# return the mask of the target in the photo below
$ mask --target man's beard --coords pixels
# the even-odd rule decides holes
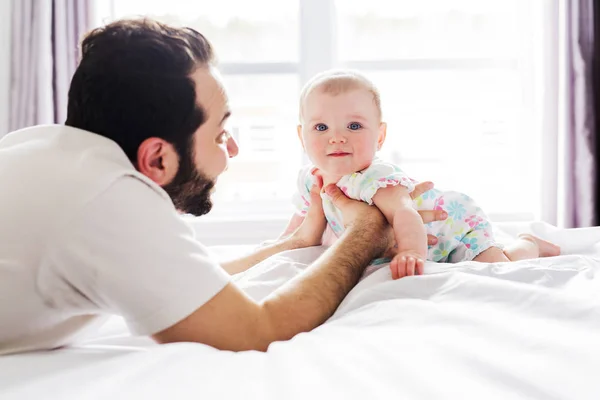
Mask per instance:
[[[171,198],[175,206],[179,211],[197,216],[203,215],[209,212],[212,208],[211,193],[215,183],[195,167],[189,148],[180,150],[180,164],[176,175],[172,181],[163,188]]]

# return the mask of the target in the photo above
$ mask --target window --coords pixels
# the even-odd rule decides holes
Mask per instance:
[[[534,46],[532,0],[337,0],[254,0],[188,1],[120,0],[110,2],[98,1],[98,20],[103,22],[127,16],[146,15],[171,24],[191,26],[203,33],[214,44],[233,112],[230,129],[240,143],[240,154],[220,179],[211,218],[240,218],[252,209],[252,217],[288,217],[292,209],[289,201],[295,186],[296,171],[305,159],[296,135],[298,95],[303,83],[318,71],[333,67],[359,68],[376,83],[381,91],[384,118],[388,123],[388,138],[380,155],[398,162],[415,179],[435,181],[437,187],[469,192],[496,221],[539,218],[540,188],[535,178],[538,174],[540,139],[533,120],[535,97],[533,82]]]
[[[337,8],[339,56],[341,64],[364,71],[380,87],[384,117],[388,123],[388,137],[381,154],[400,164],[408,174],[419,180],[433,180],[439,188],[450,188],[471,194],[494,219],[532,219],[537,217],[541,189],[534,184],[538,171],[530,166],[539,164],[539,156],[536,152],[538,135],[532,128],[532,81],[527,81],[532,69],[531,35],[528,31],[531,20],[530,1],[452,0],[390,1],[380,0],[338,0]]]

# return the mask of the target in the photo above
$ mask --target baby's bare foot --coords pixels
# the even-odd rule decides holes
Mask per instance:
[[[561,254],[560,246],[554,244],[550,242],[544,240],[534,235],[528,234],[520,234],[519,238],[530,241],[538,247],[539,251],[539,257],[548,257],[557,256]]]

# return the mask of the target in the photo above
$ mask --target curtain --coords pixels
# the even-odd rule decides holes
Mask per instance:
[[[66,117],[67,94],[71,77],[76,67],[78,58],[78,44],[83,34],[91,28],[91,0],[12,0],[11,70],[9,131],[38,124],[63,123]]]
[[[593,14],[594,32],[593,54],[592,63],[592,76],[594,92],[595,109],[595,126],[596,130],[595,143],[595,165],[596,179],[594,183],[595,187],[595,196],[594,200],[595,206],[595,218],[594,225],[600,224],[600,182],[598,176],[600,169],[600,7],[596,4],[594,4]]]
[[[597,56],[594,42],[595,30],[594,16],[596,5],[593,0],[567,0],[565,12],[565,36],[566,51],[565,66],[566,90],[565,131],[564,138],[565,176],[563,222],[566,227],[579,227],[596,225],[597,223],[597,152],[596,96],[593,70]]]
[[[539,119],[542,135],[542,219],[562,227],[583,227],[597,225],[600,220],[598,216],[599,191],[597,187],[598,155],[597,131],[598,127],[598,92],[597,72],[598,44],[595,39],[598,28],[597,18],[598,10],[594,0],[548,0],[543,2],[543,47],[541,51],[544,55],[541,70],[542,111]]]

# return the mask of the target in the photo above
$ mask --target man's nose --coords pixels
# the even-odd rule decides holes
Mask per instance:
[[[235,139],[231,136],[228,138],[227,145],[227,150],[230,158],[237,156],[239,152],[239,148]]]

